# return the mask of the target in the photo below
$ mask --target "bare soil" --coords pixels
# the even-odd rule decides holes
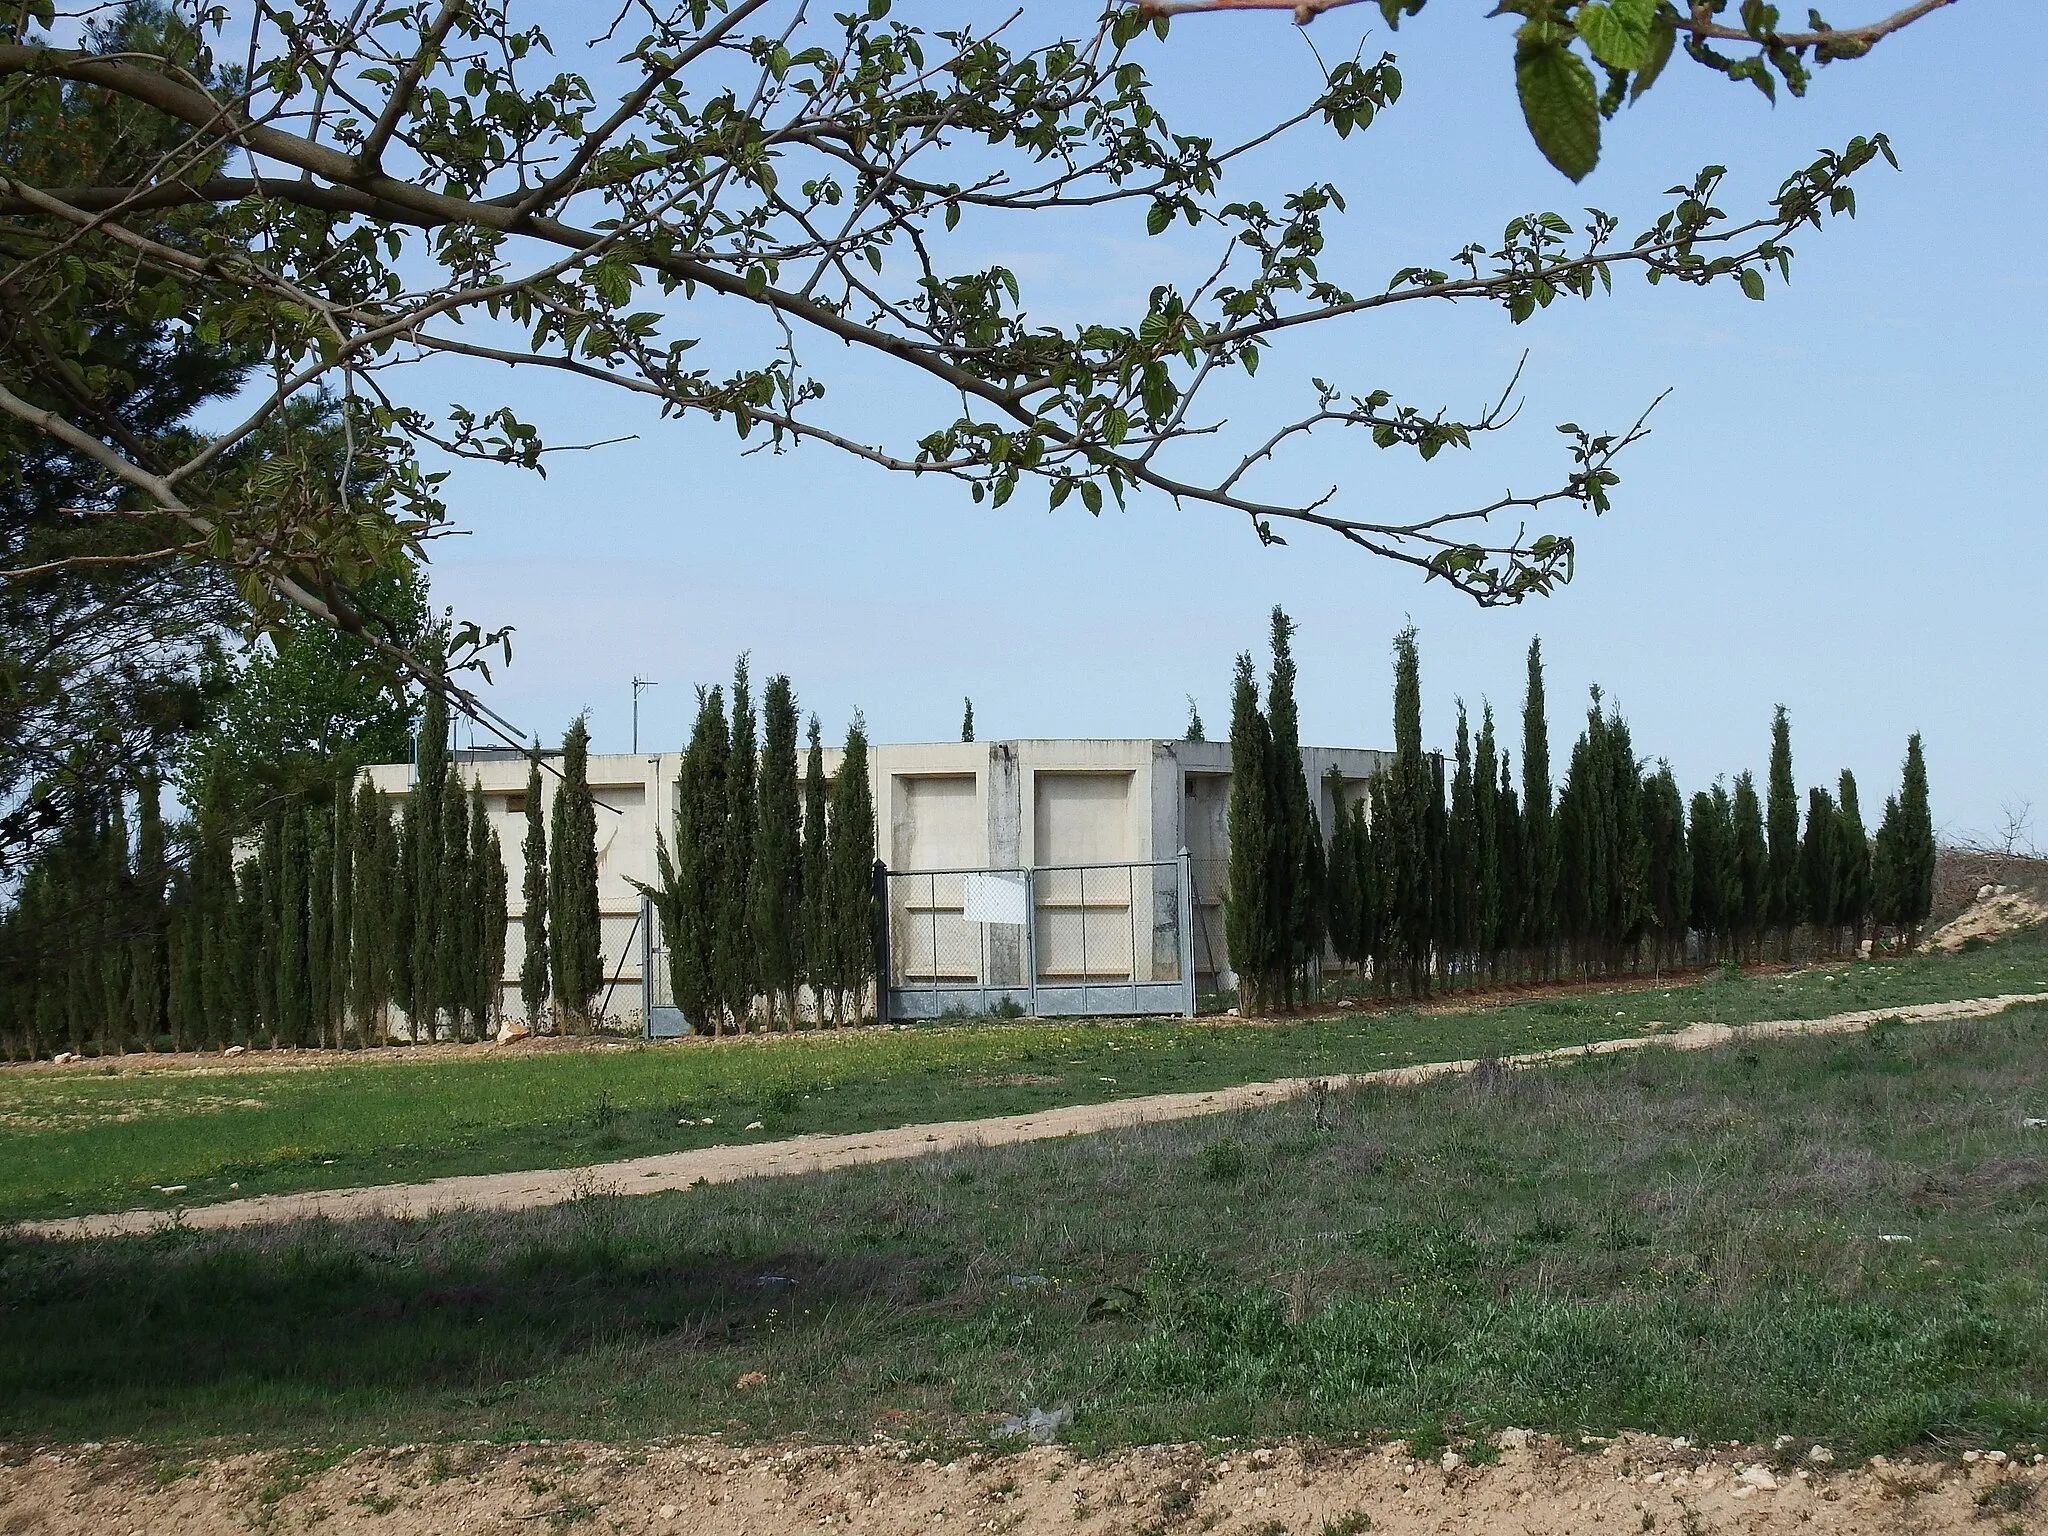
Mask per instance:
[[[469,1530],[763,1535],[848,1529],[884,1536],[1021,1531],[1097,1536],[1213,1531],[1242,1536],[1468,1533],[1472,1536],[1581,1536],[1585,1533],[1908,1533],[2019,1536],[2048,1531],[2048,1466],[1970,1452],[1953,1460],[1834,1465],[1824,1447],[1709,1447],[1632,1434],[1578,1448],[1508,1430],[1492,1464],[1413,1459],[1406,1446],[1147,1447],[1090,1459],[1053,1446],[935,1461],[904,1445],[737,1447],[699,1439],[635,1447],[577,1444],[399,1446],[329,1458],[313,1453],[234,1454],[181,1463],[137,1445],[10,1451],[0,1469],[0,1532],[8,1536],[202,1536],[259,1529],[434,1536]]]
[[[1993,886],[1988,893],[1974,900],[1967,908],[1932,935],[1926,944],[1930,950],[1957,953],[1971,938],[1986,939],[2048,921],[2048,900],[2024,890]]]
[[[1469,1060],[1427,1063],[1360,1074],[1278,1080],[1210,1091],[1153,1095],[968,1121],[939,1122],[856,1133],[811,1135],[750,1145],[725,1145],[562,1170],[534,1170],[448,1177],[423,1183],[259,1196],[172,1212],[148,1209],[17,1224],[16,1232],[60,1239],[143,1233],[175,1221],[196,1228],[240,1227],[316,1216],[344,1220],[383,1214],[423,1215],[455,1209],[525,1209],[600,1194],[645,1194],[752,1177],[819,1172],[851,1165],[915,1157],[966,1146],[1012,1143],[1084,1134],[1147,1122],[1188,1118],[1275,1103],[1310,1093],[1318,1084],[1332,1089],[1408,1084],[1475,1071],[1482,1063]],[[1822,1019],[1770,1021],[1740,1026],[1707,1023],[1504,1058],[1490,1066],[1527,1067],[1658,1044],[1684,1050],[1709,1048],[1738,1039],[1861,1031],[1879,1020],[1926,1022],[1990,1016],[2018,1004],[2048,1001],[2046,992],[1845,1012]]]

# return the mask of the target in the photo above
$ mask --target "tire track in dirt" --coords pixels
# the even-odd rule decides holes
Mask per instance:
[[[47,1238],[74,1239],[145,1233],[176,1221],[195,1229],[233,1228],[319,1216],[342,1221],[383,1214],[421,1216],[463,1209],[521,1209],[549,1205],[595,1194],[648,1194],[754,1177],[807,1174],[970,1147],[1044,1140],[1274,1104],[1307,1094],[1317,1082],[1338,1090],[1374,1085],[1400,1086],[1471,1073],[1481,1062],[1461,1059],[1316,1078],[1291,1078],[1226,1088],[1066,1106],[1008,1116],[915,1125],[860,1133],[815,1134],[766,1143],[712,1147],[580,1167],[447,1177],[425,1182],[250,1197],[169,1212],[151,1209],[18,1223],[14,1232]],[[1917,1023],[1990,1017],[2017,1005],[2048,1002],[2048,993],[2027,993],[1847,1012],[1815,1020],[1778,1020],[1735,1026],[1701,1023],[1664,1033],[1649,1033],[1497,1059],[1502,1067],[1532,1067],[1653,1046],[1695,1051],[1747,1039],[1858,1032],[1881,1020]]]

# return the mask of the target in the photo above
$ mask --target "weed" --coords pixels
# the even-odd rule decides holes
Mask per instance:
[[[551,1528],[559,1533],[579,1523],[593,1519],[599,1510],[596,1504],[578,1494],[565,1492],[560,1498],[555,1508],[546,1512],[546,1518]]]
[[[1372,1529],[1372,1520],[1367,1513],[1354,1509],[1327,1520],[1321,1529],[1320,1536],[1357,1536]]]
[[[376,1491],[372,1491],[353,1496],[348,1500],[349,1504],[362,1507],[374,1515],[382,1516],[388,1514],[398,1507],[400,1501],[397,1497]]]
[[[1256,1536],[1287,1536],[1287,1528],[1283,1521],[1272,1519],[1257,1528]]]
[[[1211,1181],[1228,1181],[1237,1179],[1244,1173],[1247,1163],[1245,1150],[1241,1143],[1228,1135],[1204,1143],[1201,1148],[1201,1158],[1204,1175]]]
[[[431,1454],[425,1474],[428,1482],[436,1484],[445,1480],[454,1475],[456,1469],[445,1449],[437,1447]]]
[[[2035,1487],[2024,1478],[2008,1477],[1992,1483],[1975,1497],[1975,1505],[1987,1515],[2000,1514],[2017,1514],[2030,1505],[2036,1493]]]
[[[152,1480],[155,1487],[162,1488],[200,1471],[200,1463],[165,1459],[157,1461],[152,1469]]]

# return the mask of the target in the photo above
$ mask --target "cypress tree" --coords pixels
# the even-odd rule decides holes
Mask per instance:
[[[1417,635],[1412,625],[1396,635],[1394,709],[1395,760],[1389,776],[1386,819],[1380,825],[1378,850],[1386,893],[1387,945],[1391,962],[1400,967],[1411,995],[1424,996],[1428,987],[1433,909],[1432,826],[1436,809],[1438,768],[1423,753]]]
[[[1356,869],[1355,882],[1357,893],[1355,947],[1361,961],[1371,967],[1375,983],[1384,989],[1389,977],[1387,938],[1389,930],[1386,883],[1382,862],[1379,831],[1375,821],[1385,800],[1385,774],[1376,774],[1367,782],[1365,794],[1350,807],[1351,839]]]
[[[1267,715],[1270,746],[1265,760],[1272,777],[1269,810],[1276,817],[1269,870],[1273,907],[1283,937],[1267,985],[1290,1010],[1307,971],[1319,954],[1323,937],[1321,925],[1324,864],[1320,830],[1301,757],[1296,696],[1297,667],[1290,650],[1294,624],[1277,605],[1270,614],[1272,663],[1267,694]]]
[[[276,966],[270,938],[270,895],[266,873],[266,862],[260,854],[240,866],[240,962],[244,980],[245,1011],[240,1022],[239,1042],[253,1047],[263,1041],[275,1016],[276,990]]]
[[[975,739],[974,713],[971,697],[966,697],[964,701],[964,710],[960,738],[963,743],[972,743]]]
[[[731,703],[730,751],[722,844],[722,860],[715,917],[714,966],[719,996],[729,1017],[743,1033],[750,1027],[752,1004],[757,989],[755,937],[752,932],[749,908],[750,874],[755,837],[756,719],[751,697],[747,657],[743,654],[736,662]]]
[[[1501,926],[1500,765],[1490,704],[1482,700],[1482,718],[1476,746],[1472,777],[1471,866],[1471,925],[1473,949],[1490,976],[1498,974],[1502,944]]]
[[[779,1003],[785,1011],[786,1027],[794,1031],[801,962],[804,883],[802,826],[797,757],[798,711],[788,677],[780,674],[768,680],[763,703],[763,743],[759,768],[753,855],[750,868],[750,924],[754,938],[760,984],[767,1000],[769,1024],[772,1028]]]
[[[200,1001],[195,1042],[219,1049],[241,1037],[241,1021],[245,1014],[248,971],[245,964],[242,914],[231,846],[217,810],[202,799],[196,819],[195,894]]]
[[[1899,798],[1900,816],[1898,881],[1899,925],[1910,935],[1916,935],[1931,912],[1938,851],[1932,819],[1921,736],[1915,732],[1909,739]]]
[[[354,825],[356,767],[346,755],[336,766],[332,791],[331,828],[332,898],[330,976],[325,1011],[335,1048],[346,1047],[348,1034],[348,1012],[354,936],[354,879],[356,844]]]
[[[416,915],[415,897],[418,880],[418,837],[420,822],[413,809],[418,793],[416,781],[391,824],[392,862],[389,895],[389,919],[379,927],[383,947],[380,968],[388,988],[386,1000],[406,1015],[408,1022],[406,1038],[412,1038],[411,1024],[416,1004],[413,994],[412,944]],[[389,1017],[381,1017],[379,1042],[398,1038]]]
[[[1845,769],[1839,779],[1838,830],[1836,840],[1837,866],[1834,879],[1837,905],[1833,920],[1837,926],[1848,929],[1852,950],[1860,950],[1864,927],[1869,917],[1871,901],[1871,851],[1861,812],[1854,774]]]
[[[307,939],[309,854],[305,813],[295,804],[282,815],[282,832],[270,918],[274,941],[275,1008],[272,1045],[305,1045],[311,1022],[311,999]]]
[[[823,1001],[829,978],[830,922],[827,823],[827,795],[819,721],[814,713],[808,721],[808,740],[803,787],[801,871],[802,893],[801,934],[801,975],[810,991],[814,1016],[822,1023]]]
[[[166,851],[159,782],[154,773],[144,772],[137,781],[137,830],[135,873],[140,934],[132,941],[128,1006],[131,1026],[147,1051],[153,1049],[168,1020],[166,1014],[170,949]]]
[[[563,736],[563,779],[554,796],[549,904],[551,979],[557,1005],[566,1024],[583,1033],[590,1029],[592,1008],[603,985],[602,940],[597,885],[595,809],[588,782],[588,732],[586,716],[578,715]]]
[[[1442,931],[1449,960],[1461,968],[1473,965],[1478,948],[1478,873],[1475,772],[1467,709],[1459,698],[1445,850],[1444,885],[1446,916]]]
[[[1527,908],[1522,816],[1518,796],[1514,787],[1510,754],[1502,753],[1499,771],[1499,784],[1495,800],[1497,862],[1498,866],[1498,912],[1494,943],[1497,971],[1504,969],[1511,959],[1509,952],[1520,945],[1520,916]]]
[[[1226,813],[1229,845],[1228,888],[1224,899],[1226,940],[1231,968],[1237,975],[1240,1012],[1248,1018],[1265,1012],[1276,1002],[1266,991],[1283,948],[1270,880],[1276,817],[1270,803],[1273,777],[1268,764],[1271,748],[1267,718],[1261,710],[1251,655],[1245,651],[1236,658],[1230,738],[1232,772]]]
[[[864,723],[857,711],[849,728],[839,772],[834,782],[829,813],[827,859],[833,902],[832,919],[835,955],[835,1025],[843,1019],[845,994],[850,991],[857,1018],[867,982],[874,977],[875,939],[877,916],[874,895],[875,828]]]
[[[192,864],[176,878],[169,906],[169,981],[167,1011],[172,1050],[182,1052],[192,1048],[203,1038],[205,1028],[204,971],[201,925],[205,918],[195,849]]]
[[[1540,640],[1532,638],[1527,656],[1527,680],[1523,715],[1521,829],[1523,907],[1520,916],[1521,941],[1531,951],[1531,966],[1538,974],[1548,974],[1556,929],[1555,908],[1557,875],[1549,747]]]
[[[1903,878],[1902,817],[1898,796],[1887,797],[1873,845],[1872,866],[1872,915],[1874,928],[1903,932],[1905,905]]]
[[[1801,850],[1800,888],[1805,906],[1800,916],[1811,928],[1817,944],[1824,944],[1829,953],[1839,952],[1839,931],[1833,922],[1838,900],[1835,884],[1838,856],[1836,841],[1839,833],[1838,810],[1827,790],[1817,787],[1810,789],[1807,819]]]
[[[328,817],[310,805],[301,813],[308,850],[305,932],[306,1034],[302,1044],[324,1047],[329,1044],[329,1004],[331,999],[334,909],[333,905],[334,865]]]
[[[1735,939],[1737,957],[1757,955],[1760,936],[1766,925],[1768,912],[1769,868],[1762,809],[1750,774],[1746,770],[1736,778],[1731,815],[1732,833],[1730,848],[1730,927]]]
[[[538,748],[530,755],[525,804],[525,833],[523,841],[521,999],[526,1026],[537,1033],[541,1028],[550,994],[550,969],[547,913],[549,882],[548,844]],[[665,853],[658,843],[658,853]]]
[[[406,840],[410,857],[410,931],[407,937],[409,959],[403,976],[408,990],[400,1001],[408,1017],[411,1037],[418,1040],[423,1025],[429,1040],[436,1038],[439,1011],[445,999],[447,947],[442,928],[449,914],[442,890],[446,872],[443,836],[447,826],[444,805],[449,771],[447,702],[439,691],[427,692],[417,743],[415,779],[405,807]]]
[[[1704,790],[1695,793],[1691,799],[1688,838],[1693,874],[1689,904],[1689,925],[1700,934],[1705,959],[1716,955],[1728,925],[1724,895],[1728,874],[1728,831],[1725,821],[1727,803],[1725,793],[1718,799]]]
[[[442,864],[434,889],[439,912],[435,948],[435,999],[454,1039],[472,1039],[475,1022],[476,985],[480,937],[472,867],[467,799],[458,773],[452,771],[443,779],[440,836]]]
[[[1660,761],[1658,770],[1644,781],[1642,792],[1643,833],[1649,856],[1648,914],[1659,966],[1683,966],[1686,956],[1686,939],[1691,907],[1693,862],[1686,836],[1686,807],[1668,762]]]
[[[1344,779],[1339,769],[1333,764],[1326,775],[1325,786],[1333,812],[1332,836],[1328,852],[1328,875],[1325,888],[1325,925],[1331,947],[1342,962],[1356,966],[1364,957],[1359,946],[1361,893],[1359,887],[1359,851],[1355,843],[1360,824],[1344,803]]]
[[[367,776],[357,787],[353,817],[352,902],[348,999],[356,1044],[383,1044],[388,1034],[385,1014],[392,997],[392,969],[398,933],[395,901],[401,886],[397,867],[396,840],[388,803]]]
[[[1781,957],[1789,955],[1790,935],[1807,908],[1801,889],[1799,813],[1789,740],[1789,723],[1786,709],[1780,704],[1774,713],[1766,807],[1768,847],[1765,923],[1778,931]]]
[[[716,922],[723,885],[728,794],[729,739],[721,689],[716,686],[698,692],[699,713],[681,765],[674,822],[675,844],[671,889],[666,933],[674,999],[694,1026],[722,1034],[723,1014],[716,970]]]
[[[507,876],[499,840],[490,823],[480,779],[472,784],[469,800],[470,909],[475,939],[470,1006],[478,1036],[487,1038],[495,1028],[501,1006],[507,923]]]
[[[1206,741],[1206,730],[1194,697],[1190,694],[1187,698],[1189,714],[1188,722],[1185,729],[1184,740],[1191,742]]]

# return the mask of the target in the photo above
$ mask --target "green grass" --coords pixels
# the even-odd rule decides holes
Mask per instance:
[[[2048,1113],[2048,1007],[1988,1019],[1680,1053],[1651,1049],[1543,1069],[1333,1095],[1321,1128],[1308,1102],[1109,1134],[646,1197],[595,1196],[545,1210],[195,1232],[70,1244],[0,1237],[0,1441],[142,1438],[175,1449],[209,1437],[285,1446],[465,1438],[902,1435],[984,1443],[1001,1416],[1072,1405],[1071,1437],[1088,1446],[1278,1434],[1411,1436],[1432,1447],[1510,1424],[1574,1437],[1631,1428],[1708,1439],[1823,1441],[1845,1456],[1912,1445],[2029,1447],[2048,1441],[2048,1134],[2023,1122]]]
[[[1264,1078],[1360,1071],[1417,1061],[1504,1055],[1638,1032],[1656,1023],[1745,1022],[2006,992],[2048,990],[2048,936],[2032,932],[1956,957],[1836,965],[1793,974],[1724,976],[1680,987],[1575,993],[1473,1013],[1351,1013],[1269,1026],[1217,1022],[989,1023],[601,1051],[267,1071],[258,1056],[200,1074],[156,1069],[134,1056],[91,1073],[0,1073],[0,1221],[155,1205],[168,1209],[263,1193],[413,1181],[454,1174],[584,1165],[645,1154],[812,1132],[850,1132],[943,1119],[966,1119],[1168,1091],[1204,1090]]]

